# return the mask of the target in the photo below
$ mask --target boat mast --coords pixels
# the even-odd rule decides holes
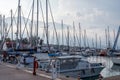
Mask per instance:
[[[5,15],[3,15],[2,24],[2,40],[1,38],[2,41],[0,45],[0,49],[2,49],[5,42],[6,36],[6,31],[7,33],[6,29],[7,30],[5,23]]]
[[[90,47],[89,44],[87,33],[86,32],[86,37],[87,45],[88,49]]]
[[[92,37],[92,46],[94,49],[94,39]]]
[[[63,20],[61,21],[62,33],[62,44],[64,47],[64,42],[63,31]],[[62,49],[63,51],[63,46]]]
[[[73,47],[74,45],[74,52],[75,50],[76,43],[75,34],[75,25],[73,20],[73,32],[74,42]]]
[[[86,30],[84,30],[84,46],[86,49]]]
[[[110,38],[109,26],[108,27],[108,48],[110,48],[111,47]]]
[[[45,30],[46,26],[44,25],[46,25],[44,15],[43,11],[42,4],[41,0],[40,1],[40,6],[42,17],[44,26],[42,38],[40,39],[44,39],[45,35]]]
[[[33,34],[32,36],[33,31],[32,33],[33,28],[33,24],[34,16],[34,0],[33,0],[32,9],[32,17],[30,30],[30,39],[31,37],[30,41],[31,47],[32,45],[32,40]]]
[[[11,35],[12,41],[11,39],[12,43],[12,49],[13,47],[13,11],[11,9]]]
[[[52,36],[53,34],[51,41],[52,44],[55,44],[54,40],[55,42],[55,33],[53,29],[53,33]]]
[[[3,15],[3,38],[5,38],[5,28],[6,30],[5,21],[5,15]]]
[[[37,37],[36,42],[36,48],[38,45],[38,33],[39,21],[39,0],[37,0],[37,22],[36,35],[36,39]]]
[[[20,24],[20,43],[22,39],[21,28],[22,30],[21,23],[21,6],[20,5],[19,9],[20,7],[19,12],[20,10],[19,14]]]
[[[100,45],[100,50],[101,48],[101,37],[99,37]]]
[[[67,35],[68,41],[67,39],[68,44],[67,42],[68,48],[68,54],[70,52],[69,41],[69,33],[70,35],[69,31],[69,27],[67,27]]]
[[[113,29],[113,42],[115,41],[115,35],[117,35],[115,34],[115,29]],[[115,44],[113,43],[113,44]]]
[[[48,30],[48,0],[46,0],[46,38],[49,51],[50,51],[49,41]]]
[[[18,11],[17,22],[17,26],[16,39],[16,47],[17,49],[18,40],[19,28],[20,16],[20,0],[18,0]]]
[[[57,31],[55,25],[54,17],[53,16],[51,6],[49,1],[48,0],[49,4],[48,3],[50,11],[50,12],[52,19],[54,29],[56,37],[57,43],[58,45],[57,46],[58,51],[60,46],[59,45],[59,41]]]
[[[79,45],[81,51],[81,27],[79,22]]]
[[[106,48],[109,48],[107,47],[108,41],[107,30],[105,28],[105,32],[106,44]]]
[[[96,42],[96,50],[97,48],[97,34],[95,34]]]

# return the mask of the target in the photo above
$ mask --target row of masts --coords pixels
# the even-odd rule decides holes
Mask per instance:
[[[37,18],[37,23],[35,27],[35,31],[36,33],[37,34],[33,35],[34,21],[35,2],[34,0],[33,0],[32,7],[31,21],[30,30],[29,35],[30,33],[29,39],[31,40],[29,40],[32,46],[33,36],[36,36],[35,46],[38,46],[38,40],[40,36],[39,35],[39,7],[41,8],[41,11],[44,25],[43,34],[47,35],[46,36],[46,43],[49,47],[50,42],[48,41],[50,41],[50,35],[48,35],[52,32],[49,31],[49,26],[48,15],[49,11],[48,11],[50,8],[50,12],[52,19],[54,28],[52,37],[56,36],[56,42],[54,42],[55,40],[53,40],[51,39],[52,40],[51,44],[57,43],[56,46],[57,44],[59,49],[60,45],[75,46],[79,46],[80,48],[83,47],[90,47],[90,43],[91,43],[93,48],[97,48],[102,48],[102,43],[101,38],[96,32],[95,37],[95,39],[93,34],[93,37],[90,42],[89,38],[88,40],[87,30],[83,30],[82,32],[81,25],[79,22],[78,27],[78,28],[75,27],[75,23],[73,21],[73,28],[70,28],[70,26],[67,26],[67,31],[65,31],[65,27],[62,19],[61,24],[61,33],[57,34],[59,33],[57,32],[55,23],[53,15],[51,9],[50,2],[47,0],[46,1],[46,22],[45,20],[43,11],[41,1],[39,0],[37,0],[37,13],[36,20]],[[22,26],[23,28],[21,21],[22,23],[22,10],[20,0],[18,0],[18,7],[17,22],[16,39],[16,43],[20,43],[20,39],[21,40],[23,39],[22,30]],[[8,27],[6,26],[5,17],[5,16],[0,15],[0,19],[1,35],[1,39],[5,38],[5,34],[10,32],[7,31],[10,31]],[[106,30],[105,28],[106,45],[106,48],[111,48],[111,41],[109,26]],[[10,26],[11,32],[11,38],[13,42],[13,32],[14,34],[13,25],[13,21],[14,21],[13,19],[14,15],[13,17],[13,12],[11,9],[11,22]],[[114,40],[115,38],[115,30],[113,31],[114,35]],[[60,42],[60,35],[62,40],[61,44]],[[65,45],[65,41],[66,39],[66,43]],[[98,47],[98,43],[99,43],[99,47]],[[26,28],[26,25],[25,26]],[[71,31],[72,30],[74,31]],[[103,39],[103,36],[102,37]]]
[[[103,36],[98,36],[98,34],[97,33],[93,34],[90,35],[92,35],[90,40],[90,38],[87,37],[89,37],[86,28],[85,30],[81,30],[80,22],[79,24],[79,28],[75,29],[74,21],[73,23],[73,28],[71,28],[70,32],[69,30],[69,35],[71,35],[70,38],[71,36],[71,40],[69,40],[71,42],[71,44],[69,45],[73,46],[86,47],[99,48],[99,49],[103,48],[103,45],[106,46],[104,48],[110,48],[108,49],[112,48],[113,43],[111,42],[114,42],[115,38],[115,34],[116,36],[115,31],[116,30],[113,30],[113,34],[110,33],[109,27],[108,26],[106,30],[105,28],[105,32]],[[61,25],[62,25],[61,28],[61,34],[58,35],[61,36],[61,45],[64,45],[66,43],[64,42],[65,40],[63,39],[66,39],[66,41],[69,41],[67,40],[65,35],[68,35],[66,34],[68,33],[64,33],[65,34],[64,36],[63,34],[64,31],[65,29],[63,29],[63,19]],[[102,42],[104,38],[105,38],[104,42]],[[53,37],[53,39],[52,42],[54,39]],[[69,28],[65,28],[67,29]],[[67,32],[67,30],[65,31]]]
[[[88,43],[87,30],[85,30],[81,31],[81,27],[79,25],[79,34],[75,32],[76,30],[75,31],[74,21],[73,23],[73,33],[69,30],[69,35],[71,35],[71,32],[73,34],[73,38],[70,38],[74,40],[72,41],[73,43],[73,46],[77,46],[81,47],[81,42],[83,38],[84,47],[89,47],[90,45],[89,41]],[[99,44],[100,49],[102,45],[101,41],[101,37],[97,37],[99,36],[96,34],[95,35],[95,39],[92,38],[91,44],[92,42],[92,47],[96,47],[97,48]],[[112,46],[110,39],[109,26],[107,31],[107,29],[105,29],[106,43],[106,47],[109,48],[110,48],[111,44]],[[68,33],[64,33],[65,28],[63,31],[63,25],[64,27],[63,23],[63,19],[61,25],[62,25],[61,28],[62,28],[61,33],[62,33],[61,36],[62,39],[61,42],[62,40],[61,45],[65,45],[65,44],[64,40],[65,42],[64,38],[67,37]],[[1,27],[1,31],[2,29],[1,34],[1,38],[5,37],[5,34],[7,30],[5,29],[8,27]],[[11,15],[11,22],[10,27],[11,25],[11,29],[12,35],[11,33],[11,38],[13,41],[13,23],[12,14]],[[1,26],[5,26],[5,22],[4,17],[3,15],[3,25]],[[114,36],[114,40],[115,38],[115,30],[113,30]],[[71,40],[69,39],[67,39],[65,40],[69,42]],[[55,35],[54,36],[55,32],[53,31],[53,38]],[[49,30],[48,33],[50,33]],[[66,43],[67,45],[69,44],[67,43]],[[72,44],[70,44],[68,45],[72,45]],[[12,9],[11,12],[12,13]],[[68,29],[67,27],[66,29]],[[77,44],[79,45],[76,45]]]

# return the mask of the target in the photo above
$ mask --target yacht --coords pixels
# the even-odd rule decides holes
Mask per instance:
[[[104,66],[100,63],[91,63],[87,61],[85,60],[87,59],[83,59],[82,56],[71,55],[73,56],[60,56],[55,58],[57,67],[56,71],[57,69],[57,73],[64,74],[62,75],[73,77],[77,77],[79,74],[80,78],[84,78],[88,77],[95,76],[99,75],[102,70],[103,70]],[[49,70],[51,73],[52,71],[51,67],[47,67],[49,68],[45,70]]]

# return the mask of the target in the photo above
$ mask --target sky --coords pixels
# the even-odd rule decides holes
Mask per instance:
[[[65,23],[69,24],[73,22],[74,20],[76,23],[81,22],[81,24],[89,26],[96,26],[100,25],[98,26],[113,25],[111,26],[116,25],[116,26],[119,25],[120,21],[120,10],[119,6],[120,8],[119,2],[120,4],[120,0],[49,0],[51,4],[52,9],[54,17],[57,22],[61,22],[59,21],[64,20]],[[14,12],[15,12],[17,8],[18,0],[0,0],[0,12],[1,14],[10,15],[10,11],[12,8]],[[21,0],[21,3],[23,11],[24,14],[28,15],[28,13],[32,4],[32,0]],[[45,0],[42,0],[42,3],[44,9],[45,7]]]
[[[52,11],[54,18],[55,22],[61,23],[61,20],[65,21],[64,22],[64,24],[73,25],[73,21],[75,22],[75,26],[78,27],[78,24],[80,21],[81,25],[82,30],[87,29],[88,35],[89,36],[91,37],[91,33],[93,37],[96,32],[99,36],[103,37],[104,35],[104,29],[108,27],[109,25],[110,29],[110,33],[113,34],[112,30],[113,31],[114,29],[117,34],[117,30],[120,24],[120,4],[119,6],[120,0],[49,0],[51,4]],[[0,14],[8,16],[10,15],[10,11],[11,9],[15,12],[17,8],[18,2],[18,0],[0,0]],[[21,0],[21,4],[24,15],[27,16],[30,10],[32,4],[32,0]],[[45,0],[41,0],[42,2],[44,13],[45,11]],[[77,27],[76,30],[78,29]],[[113,37],[112,34],[111,36]],[[36,12],[35,13],[36,15]]]

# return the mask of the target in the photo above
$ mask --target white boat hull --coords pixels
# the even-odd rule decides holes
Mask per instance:
[[[120,65],[120,58],[112,58],[113,65],[114,64]]]
[[[75,77],[81,76],[80,77],[80,78],[84,78],[93,76],[97,76],[101,74],[100,73],[104,67],[99,67],[101,68],[94,68],[94,70],[92,69],[87,69],[74,71],[68,72],[66,72],[60,73],[66,76]]]

